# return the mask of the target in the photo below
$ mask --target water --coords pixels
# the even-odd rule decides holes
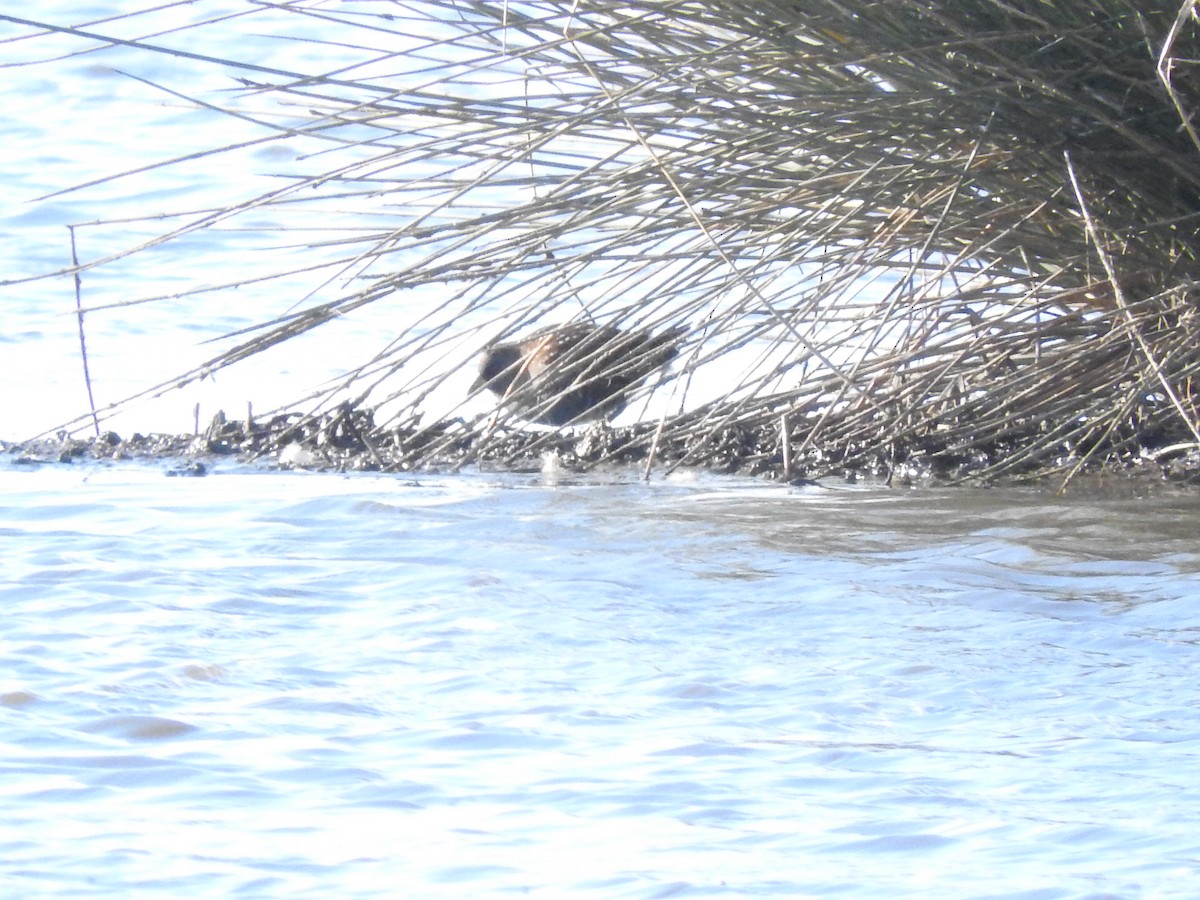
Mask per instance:
[[[1200,890],[1200,653],[1200,498],[1190,493],[1148,499],[1054,498],[1031,492],[786,488],[706,475],[640,483],[625,473],[548,481],[537,475],[341,476],[275,472],[228,463],[204,478],[168,477],[174,464],[21,465],[0,455],[0,588],[5,614],[0,651],[0,891],[11,896],[478,897],[1194,897]],[[250,137],[238,123],[188,111],[142,79],[202,91],[226,88],[229,74],[123,48],[5,72],[0,94],[8,118],[0,165],[10,202],[0,205],[0,262],[8,279],[52,271],[68,259],[65,225],[193,206],[267,189],[280,147],[201,168],[174,168],[41,202],[39,195],[208,145]],[[0,438],[24,438],[83,411],[72,285],[62,278],[1,286]],[[287,309],[297,295],[277,285],[277,295],[201,296],[88,317],[98,402],[111,402],[212,354],[206,339]],[[193,402],[239,414],[297,394],[388,336],[388,322],[355,322],[332,341],[240,367],[114,423],[119,431],[190,428]],[[219,234],[84,278],[87,303],[195,288],[220,259],[224,278],[258,264],[238,234]],[[295,46],[269,39],[256,17],[239,21],[238,49],[259,63],[295,67]],[[56,2],[37,6],[54,21],[86,22],[123,5]],[[84,257],[137,237],[133,226],[82,230]],[[335,34],[305,46],[307,72],[337,69]],[[204,17],[240,4],[206,0],[161,14]],[[129,37],[157,30],[132,19],[103,26]],[[25,57],[30,44],[0,44],[0,65]],[[59,53],[80,49],[79,40],[54,39]]]
[[[1200,803],[1200,671],[1195,597],[1200,593],[1196,498],[1083,503],[1014,492],[774,488],[708,477],[642,484],[623,479],[547,484],[536,476],[349,477],[221,470],[205,478],[167,478],[159,466],[5,466],[1,472],[5,615],[0,880],[14,896],[179,894],[215,896],[1021,896],[1193,896],[1200,882],[1194,811]]]
[[[87,410],[73,278],[54,274],[70,266],[74,225],[78,259],[87,262],[123,253],[199,217],[198,211],[247,202],[279,187],[282,178],[323,170],[327,143],[282,139],[168,165],[167,161],[269,137],[272,130],[197,106],[189,97],[284,125],[297,122],[298,109],[262,100],[237,81],[246,71],[156,52],[60,35],[28,39],[32,29],[0,21],[0,98],[5,118],[5,140],[0,143],[0,306],[0,384],[37,384],[37,391],[0,391],[0,438],[23,439],[54,430]],[[345,253],[310,245],[346,224],[327,211],[308,213],[300,203],[280,216],[249,215],[83,272],[81,292],[92,387],[99,409],[179,376],[237,343],[219,338],[346,291],[346,275],[324,270],[263,279]],[[153,5],[138,0],[48,0],[28,9],[0,12],[191,53],[239,59],[257,65],[316,74],[345,69],[349,78],[373,74],[362,60],[403,51],[413,40],[398,22],[372,35],[363,50],[364,31],[242,0],[210,0],[168,4],[149,14],[129,15]],[[291,341],[267,358],[254,358],[157,401],[149,400],[108,423],[118,432],[191,430],[196,403],[206,423],[219,408],[241,418],[249,401],[259,414],[308,395],[378,354],[422,303],[443,303],[446,289],[439,284],[428,292],[406,292],[354,314],[352,328],[338,323],[318,340]],[[336,12],[349,18],[379,16],[379,5],[340,3]],[[473,377],[465,370],[453,393],[458,400]],[[352,148],[336,157],[339,166],[355,155]]]

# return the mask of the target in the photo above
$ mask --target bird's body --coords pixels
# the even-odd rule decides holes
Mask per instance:
[[[656,335],[647,330],[627,330],[585,323],[574,323],[542,329],[513,342],[495,344],[486,349],[473,390],[488,388],[500,396],[502,402],[524,419],[556,427],[616,415],[625,407],[626,392],[677,355],[676,344],[685,330],[678,326]]]

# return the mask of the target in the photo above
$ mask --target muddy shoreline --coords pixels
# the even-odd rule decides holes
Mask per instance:
[[[605,468],[639,468],[660,475],[681,467],[798,484],[868,481],[899,486],[965,484],[983,486],[1031,485],[1057,491],[1068,481],[1072,489],[1125,495],[1200,490],[1200,447],[1187,441],[1163,442],[1156,448],[1115,447],[1081,462],[1068,451],[1053,459],[1031,458],[1018,475],[990,479],[985,472],[997,460],[1022,451],[1021,435],[990,445],[955,448],[938,441],[936,436],[881,450],[811,446],[789,453],[777,430],[731,427],[698,440],[658,439],[653,424],[616,428],[598,426],[573,432],[497,429],[490,432],[473,431],[459,420],[419,427],[376,429],[369,411],[344,407],[322,416],[280,415],[266,421],[233,421],[220,412],[200,434],[132,434],[124,437],[110,430],[86,437],[63,434],[20,442],[0,441],[0,452],[16,465],[113,460],[154,460],[166,463],[171,475],[204,475],[214,461],[261,462],[269,468],[335,472],[452,472],[469,466],[488,471],[538,471],[551,457],[559,471],[586,471]]]

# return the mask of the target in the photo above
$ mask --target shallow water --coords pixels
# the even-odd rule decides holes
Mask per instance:
[[[705,896],[1193,896],[1200,885],[1200,717],[1198,500],[1070,501],[1021,492],[784,488],[710,477],[647,483],[598,479],[547,485],[539,476],[349,477],[219,469],[205,478],[169,478],[156,465],[17,466],[0,462],[3,604],[0,881],[15,895],[374,896],[700,897]]]

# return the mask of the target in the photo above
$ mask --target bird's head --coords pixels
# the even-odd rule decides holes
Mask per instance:
[[[521,353],[518,347],[511,345],[499,345],[486,350],[479,366],[479,375],[472,386],[471,392],[475,393],[487,388],[501,395],[506,393],[520,369],[521,361]]]

